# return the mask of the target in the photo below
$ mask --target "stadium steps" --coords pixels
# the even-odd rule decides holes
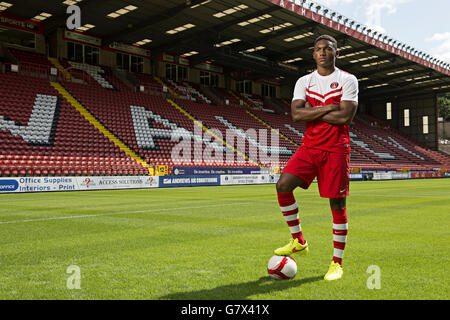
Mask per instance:
[[[106,136],[112,142],[129,156],[144,167],[149,169],[151,166],[121,141],[101,124],[96,118],[75,99],[61,84],[54,82],[49,83],[81,114],[96,128]]]
[[[439,164],[447,167],[450,166],[450,157],[441,151],[427,150],[427,149],[420,146],[421,145],[416,145],[416,150],[422,153],[423,153],[433,160],[439,163]]]
[[[203,131],[207,132],[212,136],[219,141],[228,148],[232,150],[237,154],[244,158],[248,161],[257,166],[262,167],[262,165],[250,158],[245,154],[234,147],[210,130],[183,108],[171,99],[167,99],[168,102],[180,112],[194,122],[194,124],[201,127]]]
[[[268,128],[273,131],[275,131],[275,129],[267,123],[255,115],[255,114],[248,110],[244,111],[249,115]],[[279,131],[276,131],[278,135],[289,142],[294,145],[295,145],[298,149],[299,145],[287,137],[278,130]]]
[[[245,95],[238,92],[239,93],[234,92],[231,90],[228,91],[236,98],[242,101],[244,105],[245,106],[250,109],[255,110],[262,110],[264,107],[264,103],[262,99],[263,98],[258,97],[254,98],[248,97]]]
[[[154,76],[154,79],[159,83],[163,86],[161,87],[167,87],[168,90],[172,96],[177,97],[178,95],[171,87],[171,86],[163,82],[161,78]]]
[[[224,105],[225,103],[223,97],[220,97],[220,94],[219,94],[211,87],[203,85],[197,85],[197,89],[201,91],[206,96],[211,100],[212,100],[213,104],[218,105]]]
[[[243,107],[239,106],[233,107],[217,106],[215,107],[188,101],[176,100],[176,102],[207,127],[215,129],[213,131],[219,130],[226,141],[234,146],[243,153],[248,155],[254,160],[265,161],[264,153],[260,153],[260,151],[264,152],[264,148],[258,150],[258,155],[252,155],[254,150],[251,148],[257,146],[247,139],[251,138],[253,133],[259,132],[261,139],[265,133],[258,131],[262,129],[268,132],[267,127],[248,115]],[[295,152],[295,147],[289,142],[283,139],[279,139],[278,146]],[[250,142],[243,145],[238,141],[237,144],[233,135],[239,133],[235,130],[242,130],[244,140]],[[279,162],[283,164],[289,160],[289,156],[285,154],[279,154]],[[246,134],[247,130],[252,130],[249,135]],[[270,137],[266,143],[272,139]],[[274,124],[270,124],[275,128]],[[232,134],[231,138],[228,134]],[[233,131],[227,132],[231,129]],[[258,158],[260,156],[263,158]]]
[[[227,89],[216,87],[210,87],[209,89],[213,92],[218,96],[221,97],[222,103],[219,104],[227,105],[231,106],[242,107],[243,103],[240,99],[235,97],[235,95],[231,95]],[[226,102],[228,99],[228,104]]]
[[[228,90],[228,93],[232,95],[233,97],[239,101],[242,101],[243,105],[246,106],[246,107],[251,109],[253,107],[242,98],[236,95],[232,90]]]
[[[13,134],[10,130],[0,130],[0,176],[35,176],[118,175],[145,175],[149,171],[139,164],[93,126],[65,99],[46,80],[10,73],[0,75],[0,93],[2,100],[0,107],[0,115],[15,122],[15,126],[30,126],[30,115],[35,108],[50,97],[58,97],[49,141],[45,144],[35,143],[28,143],[23,136]],[[49,112],[43,112],[32,123],[37,132],[45,130],[45,116]]]
[[[65,69],[61,64],[57,58],[48,57],[48,60],[64,75],[64,79],[66,80],[70,80],[72,79],[72,75],[67,71]]]
[[[248,98],[244,95],[238,92],[237,94],[234,92],[230,90],[232,94],[233,94],[239,98],[239,99],[243,101],[244,106],[245,106],[250,109],[257,110],[261,110],[262,108],[263,107],[259,106],[252,101],[252,100]]]
[[[26,50],[27,51],[17,49],[15,48],[8,48],[8,50],[13,57],[17,60],[19,64],[24,63],[30,64],[31,63],[34,65],[40,65],[43,67],[53,67],[52,63],[48,60],[46,55],[41,54]]]
[[[135,72],[137,73],[133,73],[133,75],[139,82],[138,86],[142,86],[145,88],[145,92],[149,94],[154,95],[162,96],[163,94],[163,89],[161,83],[157,82],[154,78],[153,76],[147,74],[139,73]]]
[[[266,108],[268,107],[278,113],[284,114],[286,111],[283,106],[281,106],[278,102],[273,99],[272,99],[269,97],[264,97],[263,100],[264,105]]]
[[[374,151],[383,153],[386,152],[390,153],[396,158],[393,160],[383,159],[382,162],[385,166],[390,167],[402,167],[407,164],[412,167],[421,166],[425,165],[427,161],[421,161],[415,158],[406,152],[402,152],[399,148],[393,148],[377,139],[376,140],[370,133],[377,133],[381,135],[382,131],[376,131],[366,125],[365,127],[353,127],[354,132],[359,136],[362,137],[365,142],[369,144]]]

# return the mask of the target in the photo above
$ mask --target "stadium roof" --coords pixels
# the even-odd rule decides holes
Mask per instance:
[[[356,75],[360,82],[360,98],[373,99],[431,93],[450,92],[450,65],[383,34],[379,34],[356,22],[310,1],[298,0],[247,0],[243,1],[229,0],[111,0],[105,1],[83,0],[52,0],[38,1],[18,0],[6,9],[8,13],[31,19],[45,12],[52,15],[45,17],[46,33],[51,34],[59,27],[64,27],[68,16],[66,12],[67,5],[76,3],[81,9],[83,26],[91,25],[85,33],[101,37],[103,47],[115,42],[134,44],[150,50],[152,57],[157,57],[164,52],[187,57],[193,66],[206,60],[225,67],[230,71],[240,71],[232,74],[248,79],[280,78],[282,83],[292,85],[298,77],[314,69],[312,54],[313,39],[321,34],[331,34],[338,40],[340,55],[337,60],[337,67]]]

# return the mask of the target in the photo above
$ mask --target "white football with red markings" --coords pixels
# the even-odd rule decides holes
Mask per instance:
[[[270,258],[268,265],[268,270],[269,276],[275,279],[290,279],[294,278],[297,272],[297,265],[294,259],[288,256],[281,256],[275,255]]]

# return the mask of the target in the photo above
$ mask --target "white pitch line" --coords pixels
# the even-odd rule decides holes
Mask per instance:
[[[54,217],[45,218],[29,219],[9,221],[0,221],[0,225],[3,224],[10,224],[23,223],[44,221],[61,220],[72,219],[85,218],[107,216],[120,215],[140,213],[149,213],[156,212],[171,211],[191,209],[199,209],[208,208],[229,206],[244,205],[253,204],[253,202],[243,202],[241,203],[220,204],[214,205],[196,206],[186,207],[166,208],[150,210],[133,211],[123,212],[114,212],[97,214],[83,215],[70,216]]]

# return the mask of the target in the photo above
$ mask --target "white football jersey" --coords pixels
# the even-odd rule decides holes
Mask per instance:
[[[336,68],[334,72],[327,76],[322,76],[316,71],[302,77],[297,82],[294,89],[293,100],[301,99],[310,103],[314,107],[322,106],[330,104],[340,104],[341,101],[353,101],[358,102],[358,82],[355,76]],[[306,123],[306,130],[302,141],[305,146],[333,152],[347,153],[350,152],[350,143],[349,130],[347,125],[333,125],[317,119]]]
[[[339,104],[340,100],[349,101],[354,101],[358,102],[358,82],[355,76],[335,67],[335,71],[331,74],[327,76],[321,76],[316,70],[313,72],[300,78],[295,85],[294,91],[293,100],[301,99],[305,101],[309,101],[313,106],[325,105],[333,103]],[[332,102],[328,101],[332,98]]]

